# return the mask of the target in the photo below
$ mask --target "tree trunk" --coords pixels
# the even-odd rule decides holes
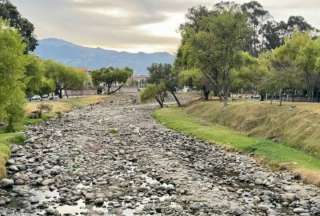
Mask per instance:
[[[107,84],[107,93],[109,96],[111,89],[111,85],[109,84]]]
[[[181,108],[181,104],[178,98],[174,92],[171,92],[171,93],[173,96],[179,108],[180,106]]]
[[[114,94],[115,93],[121,89],[124,85],[120,85],[116,90],[112,91],[108,90],[108,95]]]
[[[282,88],[279,93],[279,96],[280,104],[278,105],[282,106],[283,99],[282,94]]]
[[[205,85],[204,87],[203,85],[203,89],[201,90],[203,90],[203,94],[204,100],[208,101],[209,100],[209,96],[210,92]]]
[[[224,96],[223,100],[224,98],[224,106],[226,107],[228,104],[228,96]]]
[[[163,102],[161,101],[162,100],[156,97],[155,99],[159,104],[162,109],[163,107]]]
[[[312,102],[314,102],[314,89],[312,92]]]
[[[64,89],[59,89],[58,95],[61,100],[63,97],[62,90]]]
[[[292,93],[291,97],[291,101],[294,102],[295,100],[295,90],[293,90]]]
[[[230,91],[229,93],[229,88],[228,84],[225,83],[224,85],[223,96],[224,106],[227,106],[228,104],[228,99],[229,95]]]

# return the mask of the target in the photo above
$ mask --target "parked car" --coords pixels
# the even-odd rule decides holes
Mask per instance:
[[[50,95],[49,100],[58,100],[59,98],[59,97],[55,95],[56,96],[51,96]]]
[[[31,97],[30,100],[33,101],[41,101],[42,100],[41,96],[37,95],[35,95]]]
[[[42,95],[43,100],[44,99],[48,99],[49,97],[49,95],[45,94],[46,95]]]

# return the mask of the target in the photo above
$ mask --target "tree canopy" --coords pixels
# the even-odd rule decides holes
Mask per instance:
[[[90,84],[91,81],[89,75],[84,71],[80,69],[75,68],[66,66],[62,64],[52,61],[49,60],[44,62],[45,73],[46,77],[54,83],[55,93],[57,96],[58,94],[61,99],[63,96],[63,90],[65,90],[66,96],[68,96],[66,90],[77,90],[81,89]]]
[[[131,76],[133,75],[133,70],[129,68],[124,68],[122,69],[110,67],[108,68],[103,68],[91,72],[92,80],[94,84],[98,89],[98,93],[102,93],[103,88],[107,87],[106,88],[107,90],[107,94],[112,94],[120,90]],[[116,85],[117,83],[116,89],[112,90],[113,85]]]
[[[203,17],[196,27],[195,26],[187,25],[182,30],[183,41],[178,53],[176,64],[176,69],[182,71],[189,70],[189,68],[198,68],[198,72],[202,73],[200,80],[206,80],[202,82],[205,98],[208,99],[208,92],[210,89],[214,90],[216,94],[227,100],[230,88],[230,74],[232,69],[237,67],[239,58],[240,51],[244,50],[250,36],[251,30],[247,22],[247,17],[236,10],[223,10],[219,8],[219,11],[214,11],[208,16]]]
[[[21,35],[23,38],[23,40],[27,46],[26,47],[26,51],[34,51],[37,45],[37,40],[34,35],[34,25],[25,18],[21,16],[21,15],[15,6],[8,0],[0,0],[0,18],[4,20],[7,20],[10,26],[13,27],[18,30]]]
[[[167,91],[172,95],[176,102],[178,106],[182,106],[176,94],[178,86],[178,78],[177,73],[175,73],[172,69],[172,65],[168,64],[160,64],[154,63],[148,68],[149,74],[148,84],[153,84],[153,89],[154,91],[154,86],[159,87],[156,89],[159,89],[166,92]],[[163,104],[159,103],[161,107]],[[156,99],[158,102],[162,100],[158,100]]]

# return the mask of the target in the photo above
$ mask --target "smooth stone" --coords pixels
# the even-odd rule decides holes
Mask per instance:
[[[5,178],[1,180],[0,183],[0,187],[4,188],[8,188],[13,186],[14,184],[14,180],[12,179]]]

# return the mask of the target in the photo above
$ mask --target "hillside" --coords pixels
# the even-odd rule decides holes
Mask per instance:
[[[52,38],[48,39],[44,39],[39,41],[39,45],[35,51],[36,54],[45,59],[49,59],[57,61],[71,66],[84,68],[91,69],[97,69],[103,67],[109,66],[118,67],[129,67],[134,69],[135,73],[140,74],[147,74],[147,67],[154,63],[173,63],[175,57],[170,54],[165,52],[149,53],[145,53],[141,52],[137,53],[121,52],[110,50],[103,49],[99,48],[91,48],[78,45],[63,40]]]

